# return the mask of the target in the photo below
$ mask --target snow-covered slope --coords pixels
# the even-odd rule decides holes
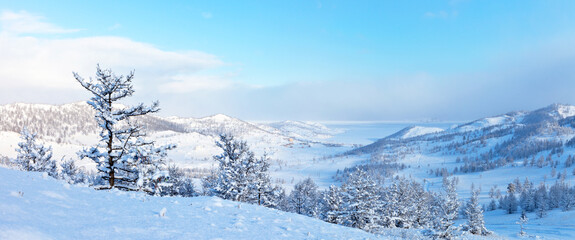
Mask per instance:
[[[79,135],[88,135],[96,137],[99,130],[94,119],[94,113],[91,107],[84,102],[61,105],[27,104],[19,103],[0,106],[0,131],[19,132],[25,125],[30,131],[38,133],[41,138],[60,143],[74,143]],[[298,141],[314,141],[318,139],[329,138],[335,132],[320,124],[288,121],[282,123],[265,125],[251,123],[221,114],[200,118],[161,117],[154,115],[147,115],[138,119],[151,133],[156,132],[169,131],[177,133],[197,133],[208,136],[217,136],[223,133],[228,133],[240,138],[247,136],[263,136],[267,138],[292,138],[296,137]]]
[[[336,132],[320,124],[305,122],[286,122],[278,125],[252,123],[221,114],[200,118],[161,117],[152,114],[137,119],[146,127],[149,138],[154,140],[159,144],[175,143],[178,147],[168,154],[172,162],[193,172],[200,176],[209,172],[216,164],[211,157],[221,153],[215,144],[221,133],[233,134],[236,139],[247,141],[251,149],[258,155],[266,152],[271,159],[272,176],[276,182],[292,184],[303,178],[313,175],[322,175],[326,171],[321,171],[301,170],[309,167],[311,162],[317,163],[315,159],[349,150],[352,146],[343,146],[332,143],[327,144],[323,142]],[[55,160],[75,158],[78,151],[87,146],[92,146],[97,143],[99,130],[94,119],[94,113],[90,106],[83,102],[63,105],[13,104],[0,106],[0,154],[12,158],[16,157],[15,149],[19,141],[18,134],[24,125],[31,131],[38,133],[41,142],[53,147]],[[77,163],[88,170],[95,170],[95,165],[88,160]],[[328,172],[335,172],[340,165],[330,167]]]
[[[481,119],[468,123],[458,126],[453,130],[460,132],[466,132],[479,130],[490,127],[497,126],[508,126],[520,122],[525,114],[524,112],[514,112],[510,113],[493,117],[489,117]]]
[[[319,220],[299,215],[248,204],[228,201],[213,197],[178,198],[172,197],[152,197],[138,193],[130,193],[118,191],[97,191],[87,187],[72,186],[44,176],[40,173],[24,172],[0,168],[0,239],[6,240],[69,239],[215,239],[391,239],[395,237],[374,235],[360,230],[327,223]]]
[[[396,146],[401,147],[408,145],[417,145],[435,143],[432,152],[442,152],[446,154],[479,155],[491,151],[489,158],[506,157],[520,158],[529,157],[536,153],[561,147],[575,136],[575,106],[554,104],[547,107],[529,112],[514,112],[493,117],[484,118],[457,126],[444,131],[428,129],[420,127],[409,127],[369,145],[352,152],[373,153],[385,148]]]
[[[445,130],[440,128],[434,127],[410,126],[403,129],[398,132],[387,137],[385,138],[392,139],[406,139],[423,135],[440,132],[444,131]]]
[[[288,191],[293,184],[306,177],[312,177],[321,188],[337,183],[333,176],[344,171],[337,171],[357,165],[382,163],[383,168],[397,162],[406,168],[389,169],[392,176],[404,176],[415,179],[424,184],[426,189],[437,190],[441,185],[442,174],[453,174],[459,178],[458,192],[461,199],[467,199],[471,185],[482,188],[481,204],[489,204],[488,190],[495,185],[502,193],[506,193],[506,185],[516,179],[523,180],[527,177],[536,184],[542,182],[553,184],[560,175],[565,176],[567,184],[575,184],[575,166],[565,166],[568,155],[575,155],[575,107],[556,104],[530,112],[515,112],[477,120],[454,127],[430,128],[401,126],[394,129],[404,129],[375,143],[344,154],[351,146],[335,146],[319,142],[323,133],[334,134],[333,130],[324,131],[321,125],[296,122],[285,122],[277,124],[254,124],[222,115],[217,115],[201,119],[169,118],[154,117],[142,120],[151,130],[150,137],[160,143],[175,143],[180,146],[168,155],[179,165],[204,173],[214,166],[211,156],[220,152],[214,145],[218,132],[233,132],[248,143],[256,153],[268,152],[272,158],[270,172],[273,182],[284,186]],[[61,207],[79,211],[81,205],[94,206],[110,216],[108,220],[119,224],[126,219],[121,216],[123,209],[115,209],[105,212],[106,204],[96,204],[80,199],[93,198],[101,202],[108,198],[134,207],[141,202],[154,202],[142,207],[142,223],[146,223],[145,227],[155,231],[149,238],[179,238],[172,234],[159,235],[158,230],[162,228],[191,237],[196,236],[183,230],[184,226],[172,228],[165,225],[165,221],[171,225],[180,225],[179,218],[186,219],[193,213],[203,213],[204,218],[219,218],[222,211],[231,216],[240,215],[249,220],[244,210],[251,212],[257,211],[255,206],[242,204],[241,212],[222,210],[212,204],[237,208],[238,204],[212,198],[179,199],[175,198],[155,198],[116,192],[105,194],[85,188],[72,187],[68,189],[56,182],[42,190],[31,188],[35,184],[41,184],[39,175],[27,173],[27,178],[0,171],[0,182],[3,175],[24,182],[29,185],[16,185],[17,189],[6,187],[0,183],[0,213],[9,216],[0,221],[25,221],[14,216],[18,213],[32,214],[20,205],[32,202],[46,202],[54,212],[57,221],[73,221],[61,216],[65,212]],[[548,239],[569,239],[575,236],[575,231],[571,223],[575,217],[575,211],[562,212],[556,208],[550,212],[548,217],[535,219],[534,213],[527,213],[531,219],[527,233]],[[501,236],[512,238],[516,237],[518,213],[509,215],[500,210],[486,212],[486,226]],[[76,132],[70,138],[75,139],[69,143],[58,143],[50,137],[42,139],[49,145],[53,145],[57,160],[62,156],[74,157],[77,150],[97,138],[96,132],[92,135]],[[203,223],[194,222],[211,238],[219,238],[206,231],[229,233],[248,221],[231,220]],[[0,232],[23,234],[24,231],[59,239],[64,235],[37,227],[18,228],[16,223],[3,223]],[[18,134],[13,131],[0,131],[0,153],[14,158],[14,149],[18,141]],[[116,231],[119,236],[128,237],[130,232],[135,238],[147,236],[140,226],[130,223],[114,229],[98,226],[100,230]],[[8,117],[18,123],[44,123],[52,117],[43,118],[26,110],[33,108],[20,106],[19,117]],[[291,232],[301,228],[285,221],[277,230],[270,226],[269,234],[284,234],[281,229],[288,231],[289,236],[282,239],[298,238],[304,236]],[[74,121],[62,117],[62,123],[51,128],[72,128]],[[50,106],[43,105],[38,107],[45,116],[63,116],[50,111]],[[542,167],[530,165],[533,159],[548,159]],[[58,194],[80,200],[56,201]],[[167,210],[166,218],[156,217],[164,206]],[[75,237],[87,236],[88,229],[81,232],[74,231]],[[33,206],[36,212],[49,211],[48,207]],[[138,215],[137,210],[127,208],[126,213]],[[260,217],[263,221],[274,222],[276,218]],[[317,236],[326,236],[311,232],[312,240]],[[57,224],[42,219],[44,224]],[[73,213],[77,217],[86,217],[79,213]],[[237,236],[244,237],[245,232],[239,232]],[[83,219],[85,224],[96,224]],[[23,198],[19,198],[19,192],[24,192]],[[259,228],[246,228],[250,231],[255,231]],[[191,208],[179,209],[190,204]],[[339,237],[317,237],[328,239]],[[42,213],[43,218],[50,214]],[[371,168],[376,173],[378,168]]]
[[[483,118],[438,132],[403,138],[412,128],[406,128],[388,137],[383,138],[372,144],[350,151],[345,157],[352,157],[365,160],[360,163],[375,173],[388,176],[404,176],[424,183],[427,189],[436,190],[440,188],[443,176],[456,176],[459,180],[458,193],[461,198],[468,199],[472,186],[481,189],[480,202],[486,206],[490,203],[489,190],[500,191],[503,195],[507,194],[507,185],[519,186],[518,182],[524,182],[526,178],[536,186],[543,184],[549,188],[558,181],[571,186],[575,183],[575,165],[572,160],[575,155],[575,106],[554,104],[543,108],[532,111],[513,112],[492,117]],[[575,233],[572,222],[575,218],[575,211],[563,211],[555,206],[546,217],[540,218],[533,212],[528,212],[530,222],[527,231],[531,238],[542,239],[573,239]],[[500,209],[486,212],[485,222],[488,229],[493,230],[499,235],[509,238],[517,238],[518,227],[517,223],[522,208],[518,207],[512,215]],[[520,199],[519,193],[515,193],[515,198]]]
[[[76,103],[61,105],[27,104],[18,103],[14,104],[4,105],[0,106],[0,131],[7,131],[19,133],[24,125],[32,132],[38,133],[44,139],[60,143],[67,142],[74,136],[79,135],[97,135],[97,125],[94,119],[94,115],[89,106],[85,103]]]

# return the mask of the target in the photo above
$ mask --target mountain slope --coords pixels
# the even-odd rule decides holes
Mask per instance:
[[[60,143],[70,143],[79,135],[95,135],[99,133],[99,129],[94,119],[95,114],[92,108],[84,102],[60,105],[28,104],[19,103],[0,106],[0,131],[9,131],[19,133],[24,125],[31,131],[39,134],[43,139]],[[279,138],[291,138],[297,135],[297,140],[304,141],[316,140],[320,138],[329,138],[334,132],[321,124],[286,121],[282,124],[254,124],[221,114],[202,118],[189,118],[169,117],[165,118],[155,115],[147,115],[136,119],[145,126],[149,133],[167,131],[179,133],[197,133],[208,136],[217,136],[223,133],[231,134],[240,138],[247,135],[267,135]]]
[[[440,132],[444,131],[444,129],[433,127],[411,126],[409,126],[385,138],[390,139],[404,139],[411,138],[423,135]]]
[[[433,145],[433,147],[423,151],[439,153],[446,155],[458,155],[475,156],[489,160],[494,160],[498,158],[508,158],[521,159],[531,157],[545,151],[558,151],[570,145],[569,141],[575,136],[575,106],[555,104],[547,107],[529,112],[514,112],[493,117],[489,117],[466,123],[444,131],[432,132],[411,137],[404,137],[413,127],[404,129],[388,137],[380,139],[374,143],[352,151],[349,153],[366,153],[371,154],[387,149],[394,149],[404,146],[412,146]]]
[[[360,230],[327,223],[319,220],[299,215],[248,204],[228,201],[213,197],[178,198],[166,197],[151,197],[147,195],[117,191],[97,191],[87,187],[71,186],[50,178],[42,177],[41,173],[23,172],[0,168],[0,239],[178,239],[391,239],[400,237],[374,235]],[[418,237],[417,232],[412,231],[413,237]]]
[[[306,171],[293,171],[286,175],[286,171],[309,167],[310,162],[328,155],[349,150],[352,146],[344,146],[333,144],[325,144],[321,142],[335,132],[320,124],[296,122],[285,122],[279,129],[272,124],[258,124],[248,122],[221,114],[200,118],[162,117],[155,115],[148,115],[136,119],[146,127],[149,139],[156,141],[159,145],[177,143],[177,148],[169,153],[169,157],[172,163],[188,169],[193,172],[195,176],[202,176],[211,171],[215,166],[214,155],[220,154],[221,150],[215,144],[221,133],[233,134],[236,139],[247,141],[251,149],[259,156],[266,152],[270,158],[274,181],[293,184],[299,179],[311,175]],[[0,155],[12,158],[16,157],[15,149],[19,141],[18,134],[23,126],[27,126],[31,132],[38,132],[40,142],[53,147],[55,160],[61,160],[74,159],[78,165],[89,171],[95,171],[95,164],[86,158],[83,162],[76,158],[76,153],[83,148],[97,144],[99,131],[93,117],[94,113],[88,104],[82,102],[62,105],[14,104],[0,106]],[[338,167],[332,166],[328,171],[336,171]]]

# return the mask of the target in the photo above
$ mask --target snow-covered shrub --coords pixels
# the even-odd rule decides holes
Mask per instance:
[[[16,163],[22,170],[29,171],[35,171],[46,172],[51,170],[54,171],[53,167],[54,163],[52,159],[52,151],[51,147],[46,148],[44,145],[36,142],[36,133],[31,133],[24,127],[21,132],[21,136],[22,142],[18,143]]]
[[[160,195],[165,196],[173,196],[192,197],[197,195],[193,183],[192,178],[188,177],[184,171],[174,165],[168,167],[169,178],[165,179],[166,185],[161,188]]]

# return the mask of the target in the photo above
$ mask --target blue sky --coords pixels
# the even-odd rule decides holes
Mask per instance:
[[[249,120],[467,120],[514,110],[529,110],[555,103],[575,104],[575,69],[575,1],[455,1],[143,1],[0,1],[0,64],[0,79],[8,83],[0,93],[0,103],[24,102],[47,103],[63,103],[82,100],[87,98],[69,72],[76,71],[86,77],[92,76],[96,63],[121,73],[136,69],[136,94],[131,101],[160,100],[164,115],[201,116],[222,113]]]

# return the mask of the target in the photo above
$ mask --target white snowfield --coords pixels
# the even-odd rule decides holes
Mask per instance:
[[[288,121],[271,124],[254,124],[222,115],[217,115],[200,119],[166,118],[167,123],[174,123],[175,129],[181,124],[188,130],[180,132],[160,128],[149,135],[160,144],[175,143],[179,146],[168,155],[180,167],[203,170],[216,167],[212,155],[221,153],[214,143],[217,139],[217,132],[223,130],[237,133],[239,139],[246,140],[257,154],[267,152],[271,158],[270,175],[274,183],[282,185],[289,192],[294,184],[309,176],[323,189],[339,182],[332,177],[341,169],[363,163],[370,158],[369,154],[337,156],[353,148],[354,143],[370,143],[386,136],[399,139],[408,144],[394,149],[381,148],[389,154],[400,154],[399,162],[410,166],[396,173],[425,183],[426,189],[439,190],[442,178],[428,172],[443,168],[450,171],[465,164],[457,162],[457,158],[477,156],[512,138],[512,134],[486,139],[484,144],[475,140],[460,146],[459,153],[448,149],[450,143],[462,143],[470,138],[477,138],[484,134],[521,126],[528,122],[547,121],[551,119],[567,121],[560,127],[553,125],[527,136],[527,140],[558,140],[565,143],[575,136],[575,106],[553,105],[531,112],[517,112],[481,119],[453,127],[446,124],[428,124],[424,127],[407,127],[409,124],[344,124],[334,128],[346,128],[345,133],[317,124]],[[329,224],[310,218],[246,204],[240,204],[213,198],[157,198],[133,193],[97,191],[85,187],[67,186],[52,179],[43,179],[38,173],[22,173],[0,168],[0,239],[244,239],[377,239],[382,237],[356,230]],[[57,142],[49,137],[40,141],[53,147],[55,160],[74,158],[77,151],[96,142],[97,138],[95,131],[81,132],[92,125],[81,125],[79,119],[67,117],[73,113],[91,122],[92,117],[82,104],[70,104],[58,109],[49,106],[17,105],[0,108],[4,129],[0,134],[0,155],[16,158],[15,148],[20,140],[17,131],[7,127],[19,122],[36,123],[46,132],[63,128],[61,135],[70,141]],[[462,201],[468,200],[471,184],[482,189],[480,200],[482,204],[489,204],[488,191],[494,185],[505,194],[507,184],[517,178],[522,181],[527,177],[535,184],[543,182],[551,186],[556,180],[553,170],[564,175],[568,184],[575,185],[575,166],[564,167],[567,155],[575,155],[575,147],[564,146],[564,153],[554,155],[548,150],[536,154],[535,158],[552,156],[560,163],[556,170],[549,166],[522,166],[523,160],[517,158],[515,166],[508,165],[481,172],[458,173],[458,194]],[[554,208],[543,218],[537,218],[535,213],[528,213],[529,220],[526,231],[531,239],[575,239],[575,210],[564,212]],[[519,227],[516,223],[521,213],[507,214],[502,210],[484,212],[486,227],[502,238],[518,238]],[[420,235],[415,231],[396,230],[385,230],[388,235],[412,239]],[[95,163],[86,159],[76,162],[82,168],[93,169]],[[61,119],[66,127],[37,120]],[[437,141],[432,138],[455,133],[455,138]],[[47,114],[61,118],[40,118]],[[323,143],[346,143],[331,146]],[[332,135],[332,139],[323,139],[324,135]],[[159,218],[164,208],[166,217]],[[496,235],[486,239],[498,239]],[[460,219],[457,224],[463,224],[464,220]]]
[[[0,239],[6,240],[91,239],[263,239],[391,239],[395,237],[375,235],[357,229],[340,226],[300,215],[248,204],[223,200],[216,197],[196,197],[192,198],[170,197],[153,197],[139,193],[131,193],[119,191],[99,191],[86,187],[69,185],[36,172],[24,172],[0,168]]]
[[[411,126],[405,128],[387,138],[406,139],[411,138],[428,134],[441,132],[445,129],[434,127],[415,126]]]
[[[567,105],[562,105],[558,104],[557,107],[557,112],[560,118],[565,118],[575,116],[575,106]]]

